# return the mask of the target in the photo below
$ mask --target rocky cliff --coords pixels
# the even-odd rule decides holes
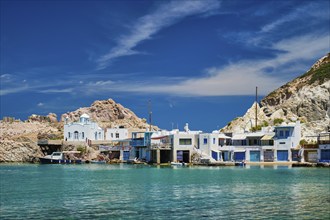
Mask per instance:
[[[92,121],[97,122],[101,127],[106,128],[114,127],[118,126],[122,126],[126,128],[137,128],[144,129],[149,128],[149,124],[146,121],[146,119],[142,119],[136,116],[134,112],[124,107],[120,104],[111,99],[106,100],[96,101],[89,107],[80,108],[72,112],[67,112],[61,116],[61,121],[64,122],[66,118],[70,122],[78,121],[80,116],[85,113],[89,115]],[[153,125],[153,129],[158,130],[158,127],[154,126]]]
[[[315,135],[322,131],[325,131],[330,124],[330,54],[327,55],[318,60],[311,68],[311,69],[301,76],[284,85],[272,92],[264,98],[261,101],[257,111],[258,117],[258,125],[262,125],[264,126],[271,125],[298,120],[302,121],[302,135],[306,137],[311,135]],[[255,127],[255,104],[252,106],[243,117],[238,117],[223,128],[223,131],[229,132],[234,131],[238,131],[251,130],[252,127]]]
[[[61,137],[62,133],[61,129],[58,128],[58,124],[54,123],[47,122],[35,120],[28,120],[24,122],[17,120],[9,120],[7,119],[0,122],[0,162],[33,162],[37,158],[43,156],[43,155],[37,143],[38,136],[42,135],[45,136]],[[30,117],[35,118],[35,115]],[[43,115],[44,119],[48,116],[44,116]]]

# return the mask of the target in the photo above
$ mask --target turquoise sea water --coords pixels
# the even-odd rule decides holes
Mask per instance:
[[[240,167],[180,167],[176,168],[136,165],[65,165],[1,164],[0,169],[1,184],[0,201],[0,219],[330,219],[330,168],[309,168],[267,167],[252,166],[248,168]]]

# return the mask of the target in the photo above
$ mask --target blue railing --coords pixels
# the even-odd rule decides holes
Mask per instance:
[[[141,146],[146,146],[146,144],[144,140],[145,139],[134,139],[136,140],[133,139],[130,143],[130,144],[132,147]]]

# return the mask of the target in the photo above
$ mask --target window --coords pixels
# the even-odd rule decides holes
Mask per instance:
[[[74,134],[74,139],[78,139],[79,137],[79,135],[78,131],[75,131]]]
[[[290,136],[290,131],[288,130],[286,131],[285,132],[285,136],[286,138]]]
[[[213,138],[213,144],[215,144],[215,140],[217,139]]]
[[[68,137],[70,140],[71,136],[71,133],[69,131],[68,133]]]
[[[204,144],[207,144],[207,138],[204,138]]]
[[[84,139],[84,132],[82,132],[82,139]]]
[[[99,139],[101,139],[101,132],[99,132]]]
[[[119,136],[119,133],[116,133],[116,137],[118,140]]]
[[[284,134],[283,130],[280,130],[279,132],[279,136],[282,137],[284,136]]]
[[[111,133],[111,138],[113,138],[113,133]]]
[[[192,143],[192,139],[179,139],[179,145],[191,145]]]

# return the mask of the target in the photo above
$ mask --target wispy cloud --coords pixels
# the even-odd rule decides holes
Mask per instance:
[[[329,20],[329,3],[324,8],[323,4],[316,4],[312,2],[311,3],[295,8],[292,12],[285,15],[262,27],[260,32],[269,32],[273,31],[289,22],[295,22],[298,20],[302,20],[306,21],[306,17],[310,17],[312,19],[308,19],[311,23],[315,19],[325,19]]]
[[[73,88],[66,88],[64,89],[49,89],[41,90],[40,93],[71,93],[73,90]]]
[[[149,39],[163,28],[170,26],[176,23],[187,16],[198,15],[200,14],[208,16],[213,14],[212,13],[220,7],[220,2],[216,0],[195,0],[193,1],[172,1],[168,3],[160,5],[156,10],[151,13],[139,18],[136,23],[131,27],[132,31],[127,35],[123,35],[117,43],[117,45],[113,48],[106,54],[100,57],[97,61],[98,69],[103,69],[107,67],[114,59],[125,56],[133,55],[139,53],[139,52],[133,49],[142,42]]]
[[[290,74],[294,71],[302,71],[293,73],[296,74],[302,73],[307,70],[306,66],[297,65],[297,68],[288,68],[286,67],[294,64],[317,59],[324,55],[328,52],[330,37],[327,35],[314,35],[310,34],[302,36],[296,37],[274,43],[270,48],[279,52],[275,57],[267,59],[255,60],[246,60],[230,64],[224,67],[212,67],[205,70],[206,74],[202,77],[179,80],[170,78],[161,80],[157,79],[145,82],[117,82],[115,83],[111,82],[111,86],[107,85],[107,81],[103,83],[99,82],[91,83],[87,86],[93,88],[97,87],[99,92],[100,91],[147,93],[158,93],[179,96],[213,96],[236,95],[252,95],[254,92],[254,87],[259,85],[259,91],[261,95],[265,95],[271,91],[284,84],[288,79],[282,76]],[[269,74],[269,69],[277,74]],[[303,67],[306,69],[301,69]]]

